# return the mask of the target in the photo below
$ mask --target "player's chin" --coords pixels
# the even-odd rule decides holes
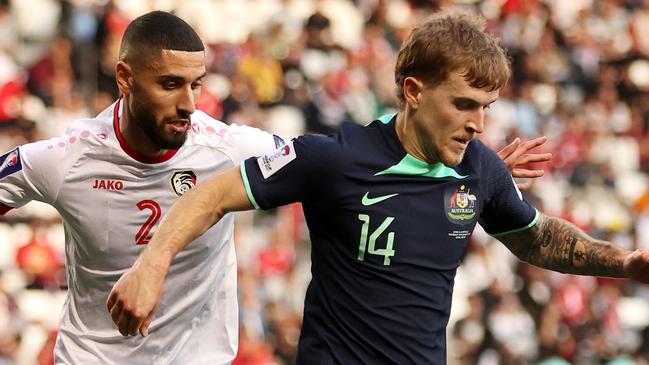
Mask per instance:
[[[164,136],[159,142],[159,146],[163,149],[178,149],[183,146],[187,138],[187,132],[182,133],[169,133]]]
[[[457,152],[447,151],[446,153],[442,154],[442,158],[441,159],[443,164],[447,166],[452,167],[459,165],[463,160],[464,159],[465,151]]]

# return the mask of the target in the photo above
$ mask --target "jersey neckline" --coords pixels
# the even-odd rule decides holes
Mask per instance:
[[[380,128],[387,130],[389,136],[388,141],[398,152],[400,159],[398,163],[374,175],[397,174],[421,176],[425,176],[435,178],[440,178],[453,177],[457,179],[463,179],[468,177],[458,174],[455,168],[447,166],[441,162],[431,164],[416,157],[408,153],[400,140],[396,131],[396,121],[398,113],[393,113],[380,116],[375,120],[379,121]]]
[[[120,106],[124,96],[120,96],[116,102],[114,108],[114,113],[113,124],[116,137],[123,151],[134,159],[140,162],[150,164],[159,163],[167,161],[173,157],[178,151],[178,149],[171,149],[156,157],[151,157],[140,153],[130,146],[128,145],[121,132],[119,127],[120,115]]]

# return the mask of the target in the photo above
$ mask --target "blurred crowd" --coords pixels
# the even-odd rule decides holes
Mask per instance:
[[[6,151],[18,145],[61,134],[73,120],[99,113],[118,97],[113,72],[122,32],[132,18],[154,9],[173,11],[198,30],[207,45],[208,73],[198,107],[219,120],[259,127],[288,138],[304,133],[333,133],[343,123],[365,123],[396,108],[393,69],[399,45],[417,20],[443,7],[481,14],[509,52],[514,77],[489,112],[486,130],[479,138],[496,150],[517,137],[527,139],[546,134],[550,140],[540,150],[553,153],[553,162],[530,168],[543,168],[547,172],[524,193],[543,212],[565,218],[597,238],[610,240],[629,249],[649,247],[649,0],[438,0],[121,0],[0,0],[0,150]],[[649,288],[623,280],[571,276],[545,271],[520,262],[477,226],[457,277],[448,335],[450,364],[546,364],[649,364]],[[310,278],[310,243],[299,204],[271,211],[238,213],[235,233],[239,265],[240,347],[235,365],[293,364],[299,334],[305,289]],[[56,212],[46,206],[33,203],[0,218],[0,365],[52,364],[51,351],[65,288],[63,229]]]

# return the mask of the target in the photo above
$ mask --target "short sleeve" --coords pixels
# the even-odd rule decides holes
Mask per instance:
[[[0,157],[0,204],[14,208],[20,207],[32,200],[40,201],[52,204],[56,199],[63,176],[63,156],[65,148],[54,147],[58,140],[53,139],[20,146],[6,153]]]
[[[283,139],[278,136],[253,127],[234,125],[229,125],[228,130],[230,145],[233,146],[230,154],[235,166],[238,165],[247,158],[255,156],[260,156],[268,153],[285,144]]]
[[[249,199],[257,209],[268,209],[296,202],[303,202],[311,197],[314,192],[325,190],[318,187],[326,183],[328,174],[332,174],[335,169],[335,152],[337,148],[330,137],[318,136],[303,136],[292,140],[285,145],[272,152],[259,157],[246,159],[240,166],[243,180]]]
[[[482,183],[485,190],[489,191],[489,195],[479,221],[486,232],[493,236],[497,236],[505,234],[528,229],[535,225],[539,217],[538,212],[522,195],[505,164],[496,154],[489,150],[483,158],[483,171],[487,171],[486,177]]]

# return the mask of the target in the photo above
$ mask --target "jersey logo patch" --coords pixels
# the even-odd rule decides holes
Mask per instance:
[[[13,149],[15,150],[10,151],[4,155],[0,157],[0,179],[12,174],[22,169],[22,165],[20,156],[20,152],[18,148]]]
[[[373,198],[369,197],[369,192],[366,192],[364,196],[362,198],[362,205],[366,206],[370,206],[399,195],[398,193],[391,194],[375,197]]]
[[[96,179],[92,188],[94,189],[115,190],[122,190],[124,186],[124,185],[122,181],[110,180]]]
[[[186,192],[195,187],[197,179],[196,174],[191,170],[183,170],[174,172],[170,179],[170,184],[172,189],[178,196],[182,196]]]
[[[273,152],[264,156],[257,158],[258,165],[265,180],[297,157],[295,151],[292,140],[289,143],[279,148]]]
[[[447,191],[445,194],[445,212],[450,222],[463,225],[469,224],[476,216],[476,203],[477,199],[475,194],[472,194],[470,188],[463,184],[459,188]]]
[[[274,141],[275,145],[275,148],[278,148],[283,146],[286,144],[285,142],[280,136],[276,135],[273,134]]]

